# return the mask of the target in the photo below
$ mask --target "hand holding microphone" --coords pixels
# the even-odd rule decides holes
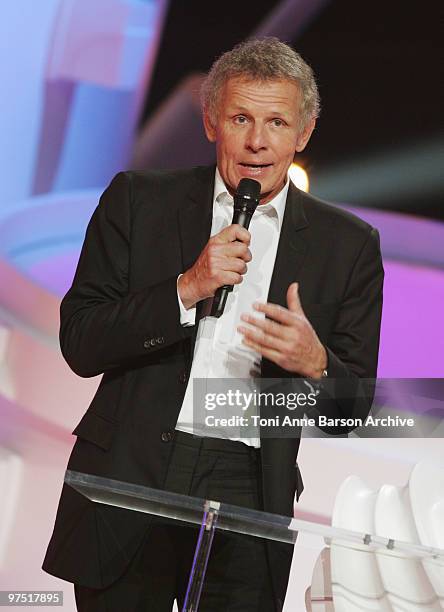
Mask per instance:
[[[213,305],[211,315],[219,317],[223,312],[228,293],[233,290],[233,286],[242,282],[242,276],[248,270],[246,265],[251,259],[251,253],[248,248],[250,241],[250,234],[247,230],[253,214],[259,202],[261,184],[251,179],[241,179],[234,198],[233,224],[225,228],[210,239],[194,265],[180,277],[178,283],[179,295],[185,307],[189,308],[201,300],[214,295]]]
[[[259,203],[261,186],[259,182],[252,179],[244,178],[239,182],[234,198],[234,207],[232,224],[238,224],[243,228],[248,229],[252,217]],[[226,284],[222,286],[216,291],[212,305],[211,316],[220,317],[223,313],[228,295],[233,289],[233,285]]]

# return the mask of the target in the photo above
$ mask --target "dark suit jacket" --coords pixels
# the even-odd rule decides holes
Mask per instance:
[[[162,489],[172,445],[170,441],[180,410],[191,365],[193,343],[197,327],[181,327],[176,290],[176,277],[194,263],[210,236],[215,167],[202,167],[189,170],[118,174],[103,195],[91,219],[72,286],[62,301],[60,339],[63,355],[73,371],[84,378],[104,374],[93,401],[74,432],[77,437],[68,465],[70,469]],[[291,182],[268,300],[286,306],[286,292],[290,283],[298,280],[302,307],[328,351],[329,377],[376,377],[382,297],[383,272],[377,231],[358,218],[299,191]],[[150,519],[148,515],[96,504],[64,485],[54,530],[42,568],[50,573],[70,581],[95,588],[107,586],[121,574],[140,543]],[[302,483],[296,462],[300,439],[267,439],[262,440],[264,511],[293,516],[294,493],[301,493]],[[267,542],[276,591],[277,607],[282,607],[293,550],[288,544]],[[290,376],[266,359],[262,366],[262,377]]]

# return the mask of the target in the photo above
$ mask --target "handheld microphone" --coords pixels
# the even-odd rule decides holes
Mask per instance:
[[[232,224],[238,224],[248,229],[252,217],[259,203],[261,186],[259,182],[255,180],[247,178],[242,178],[239,183],[234,198],[234,208]],[[233,285],[225,285],[218,288],[214,296],[210,315],[218,318],[223,314],[228,294],[233,291]]]

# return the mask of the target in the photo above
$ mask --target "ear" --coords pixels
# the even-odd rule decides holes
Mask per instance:
[[[215,142],[216,140],[216,130],[211,121],[207,110],[205,109],[204,108],[203,115],[203,119],[204,127],[207,138],[210,142]]]
[[[317,120],[313,118],[306,126],[302,132],[297,136],[296,144],[295,148],[296,152],[300,152],[304,150],[309,140],[314,129]]]

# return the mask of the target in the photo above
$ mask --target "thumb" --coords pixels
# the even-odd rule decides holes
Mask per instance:
[[[299,287],[297,282],[293,282],[288,288],[287,293],[287,301],[288,309],[292,312],[299,314],[303,314],[303,312],[299,296],[298,289]]]

